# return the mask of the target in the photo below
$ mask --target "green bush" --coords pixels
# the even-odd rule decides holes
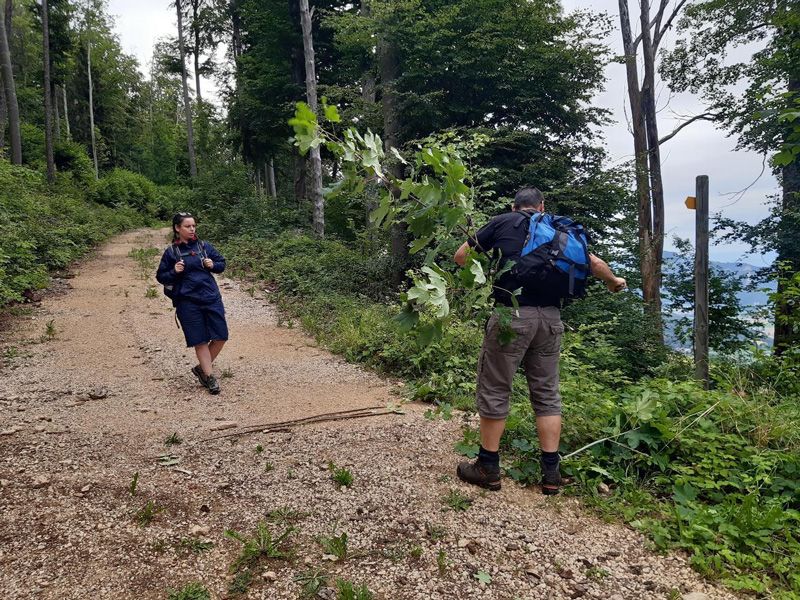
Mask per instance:
[[[54,160],[57,171],[60,175],[69,174],[74,182],[87,190],[91,190],[96,184],[95,174],[92,160],[87,153],[86,149],[80,144],[70,141],[60,141],[55,145],[54,152]]]
[[[26,290],[41,288],[47,284],[49,271],[66,267],[88,249],[110,236],[124,230],[146,224],[146,217],[129,207],[114,209],[87,201],[83,190],[66,182],[53,191],[47,187],[42,173],[25,167],[12,166],[6,160],[0,160],[0,306],[13,301],[21,301]]]
[[[44,130],[30,123],[22,122],[20,126],[20,131],[22,150],[23,163],[28,166],[38,169],[44,168],[46,159],[45,154],[45,139]]]
[[[129,207],[141,212],[154,215],[157,211],[154,203],[157,195],[156,186],[147,178],[139,174],[122,169],[115,169],[100,180],[92,196],[93,200],[103,205],[116,208]]]

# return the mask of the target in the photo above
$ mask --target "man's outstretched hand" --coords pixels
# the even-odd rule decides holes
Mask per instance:
[[[627,288],[627,284],[625,278],[616,277],[612,277],[614,278],[606,282],[606,285],[609,291],[616,293],[621,291]]]

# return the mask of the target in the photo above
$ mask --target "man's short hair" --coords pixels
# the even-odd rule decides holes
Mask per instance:
[[[531,187],[527,187],[519,190],[515,195],[514,202],[514,206],[516,210],[531,208],[538,208],[543,203],[544,199],[542,192],[536,188]]]

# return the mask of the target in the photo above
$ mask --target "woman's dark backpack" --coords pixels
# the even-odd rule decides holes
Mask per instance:
[[[540,290],[544,288],[557,291],[562,298],[571,299],[584,297],[590,268],[590,262],[588,250],[588,236],[583,226],[567,217],[539,213],[529,218],[529,231],[519,257],[510,271],[520,287]]]

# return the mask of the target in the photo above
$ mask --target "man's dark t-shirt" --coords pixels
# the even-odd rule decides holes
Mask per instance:
[[[494,218],[476,232],[477,244],[477,250],[492,254],[492,259],[499,259],[501,268],[509,260],[514,260],[518,258],[526,240],[529,226],[529,217],[519,212],[504,213]],[[517,298],[519,306],[550,306],[561,307],[561,296],[552,290],[524,288]],[[498,303],[508,306],[512,306],[511,295],[515,290],[521,287],[510,272],[506,272],[495,283],[494,298]],[[476,240],[471,238],[467,241],[471,247],[476,247]]]

